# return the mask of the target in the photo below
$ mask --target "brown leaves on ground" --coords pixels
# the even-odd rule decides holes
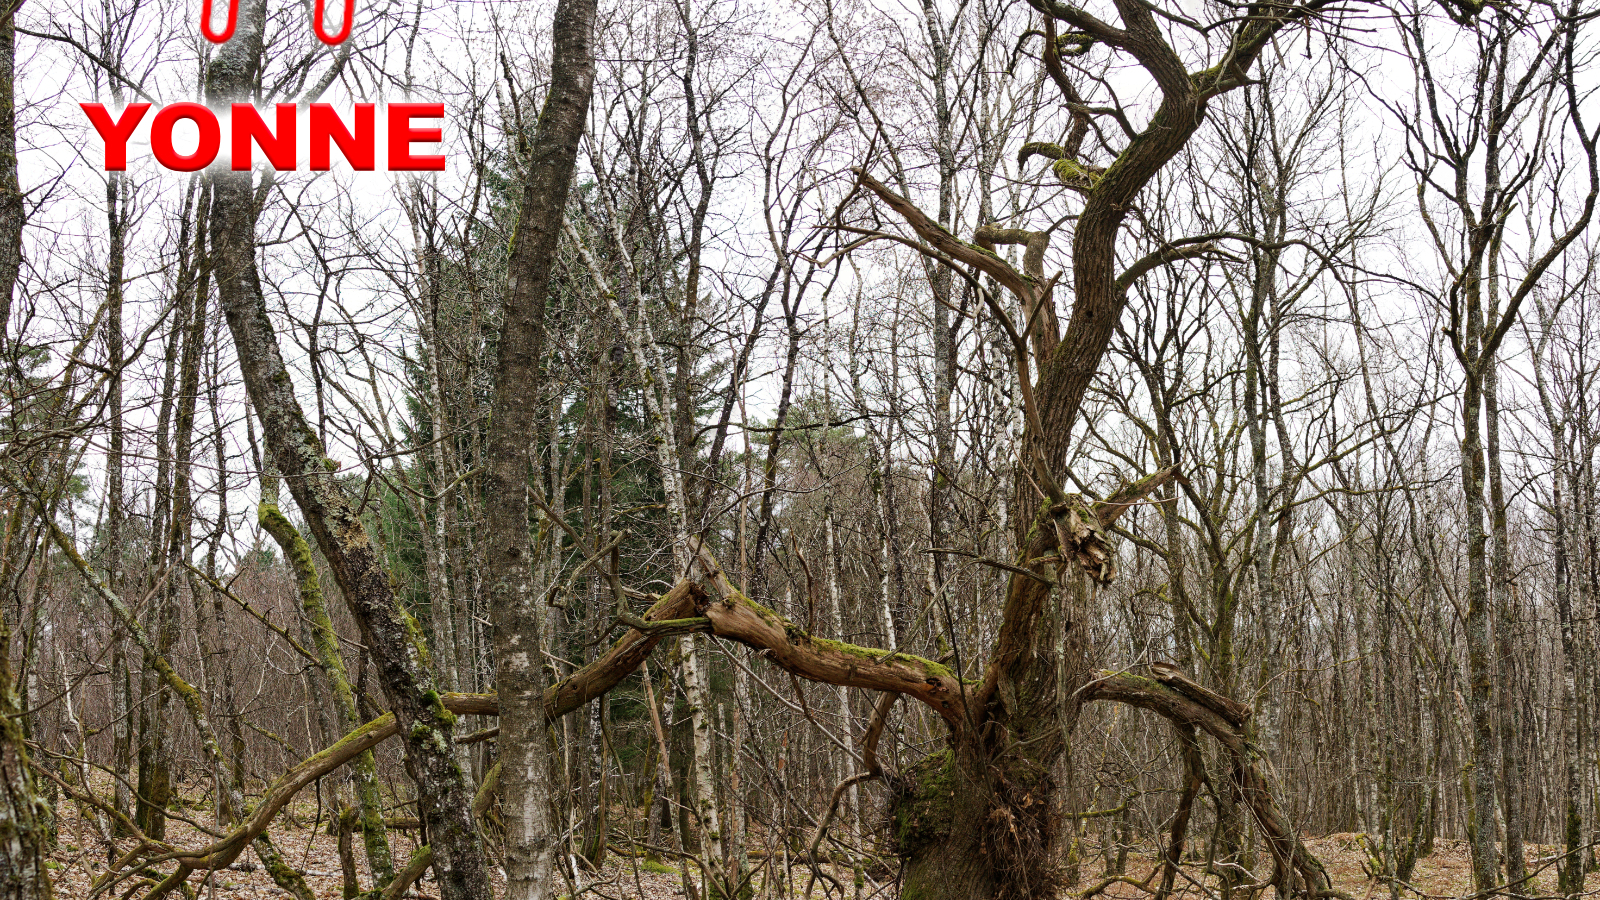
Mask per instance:
[[[1439,839],[1433,854],[1419,861],[1407,888],[1402,886],[1401,897],[1411,900],[1445,900],[1473,895],[1472,874],[1468,845],[1463,841]],[[1324,863],[1334,889],[1360,900],[1388,900],[1388,884],[1374,884],[1365,867],[1366,855],[1361,845],[1361,833],[1345,833],[1306,839],[1307,848]],[[1527,844],[1528,870],[1537,871],[1524,895],[1538,897],[1557,896],[1557,874],[1553,859],[1560,851],[1557,847]],[[1145,900],[1148,896],[1133,885],[1114,882],[1099,895],[1114,900]],[[1128,869],[1134,880],[1143,881],[1156,865],[1154,856],[1148,854],[1130,854]],[[1087,856],[1078,892],[1100,881],[1096,856]],[[1191,881],[1186,889],[1182,877],[1173,897],[1198,898],[1202,896]],[[1202,879],[1198,863],[1183,867],[1189,877],[1214,888],[1214,879]],[[1600,893],[1600,876],[1591,873],[1586,884],[1586,897]]]
[[[319,900],[342,900],[343,884],[336,837],[326,832],[328,811],[319,819],[314,803],[294,805],[291,816],[278,820],[271,832],[281,852],[301,872]],[[55,893],[58,900],[87,900],[93,880],[105,872],[109,853],[92,822],[84,820],[76,804],[64,800],[58,804],[59,842],[52,859]],[[613,852],[600,872],[583,872],[579,886],[586,894],[611,900],[674,900],[685,896],[682,874],[673,866]],[[1462,897],[1472,894],[1470,860],[1465,842],[1440,839],[1433,855],[1421,860],[1402,897],[1423,900]],[[1308,847],[1325,865],[1335,888],[1360,900],[1388,897],[1386,885],[1374,885],[1364,867],[1365,855],[1356,832],[1307,840]],[[275,900],[289,896],[272,882],[252,853],[245,853],[234,866],[202,878],[198,872],[191,882],[202,900]],[[1545,896],[1556,894],[1555,847],[1527,845],[1530,870],[1538,870],[1526,895]],[[210,841],[194,825],[174,819],[168,822],[168,839],[177,845],[198,846]],[[415,831],[396,829],[389,833],[396,863],[401,865],[415,848]],[[1080,884],[1062,892],[1066,897],[1100,881],[1099,857],[1088,847]],[[1111,900],[1142,900],[1147,896],[1134,885],[1120,882],[1109,885],[1100,895]],[[1150,854],[1130,854],[1128,869],[1133,881],[1145,879],[1156,863]],[[788,895],[800,896],[810,875],[804,864],[796,860]],[[430,874],[408,896],[416,900],[438,900]],[[186,818],[209,825],[213,814],[210,809],[180,810]],[[1201,898],[1192,880],[1184,890],[1182,878],[1176,897]],[[1203,881],[1198,865],[1185,865],[1185,870],[1194,881]],[[1600,877],[1591,875],[1585,888],[1593,895]],[[493,871],[497,889],[503,885],[503,873]],[[848,872],[839,872],[845,885],[852,879]],[[893,898],[892,887],[877,896]],[[362,867],[363,888],[370,887]],[[814,897],[824,893],[819,883]]]

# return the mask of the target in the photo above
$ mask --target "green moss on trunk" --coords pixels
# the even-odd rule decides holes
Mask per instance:
[[[277,494],[277,478],[269,473],[270,485],[264,482],[261,501],[258,506],[258,521],[280,547],[291,565],[300,592],[302,609],[311,625],[319,665],[335,697],[344,731],[350,733],[361,726],[359,711],[320,584],[320,578],[309,544],[282,512],[275,501]],[[364,847],[376,890],[385,887],[394,877],[393,861],[383,820],[374,753],[367,749],[351,763],[353,781],[360,809],[359,821]],[[432,693],[433,703],[443,710],[436,693]]]

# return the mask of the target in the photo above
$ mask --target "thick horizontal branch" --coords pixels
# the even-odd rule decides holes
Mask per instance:
[[[615,642],[607,652],[548,689],[545,695],[545,708],[547,717],[554,720],[605,694],[628,675],[635,671],[663,637],[670,633],[681,633],[678,629],[668,628],[648,634],[632,628]],[[705,593],[700,587],[687,580],[682,580],[658,600],[643,617],[645,622],[664,622],[692,617],[698,600]]]
[[[1202,239],[1177,242],[1162,247],[1136,261],[1114,280],[1115,290],[1120,294],[1124,294],[1142,277],[1155,269],[1184,260],[1202,257],[1216,250],[1216,244],[1212,239]]]
[[[1176,723],[1195,727],[1209,734],[1231,752],[1242,755],[1246,750],[1246,739],[1242,730],[1221,713],[1157,679],[1154,672],[1146,675],[1125,671],[1103,671],[1082,690],[1082,698],[1085,703],[1099,700],[1119,702],[1154,712]]]
[[[387,713],[356,729],[335,744],[297,764],[270,786],[249,818],[231,833],[213,844],[197,850],[180,850],[169,855],[190,868],[215,870],[230,865],[252,840],[264,832],[272,820],[298,791],[398,733],[398,726],[393,713]],[[499,704],[493,695],[447,693],[440,696],[440,703],[452,714],[497,714]]]
[[[957,730],[965,727],[963,684],[950,669],[933,661],[897,652],[860,646],[813,636],[777,613],[755,602],[731,585],[715,558],[701,545],[695,548],[702,576],[715,597],[700,600],[697,611],[711,621],[713,633],[761,651],[773,663],[796,676],[815,682],[905,694],[927,704]]]
[[[709,621],[709,631],[764,651],[779,667],[810,680],[908,694],[931,706],[954,725],[962,719],[962,686],[948,668],[922,658],[813,637],[733,588],[710,553],[702,550],[700,566],[718,596],[714,598],[694,582],[685,579],[660,598],[643,617],[645,623],[671,623],[664,631],[673,632],[698,610]],[[185,870],[215,870],[231,864],[300,790],[398,733],[399,727],[392,712],[359,726],[335,744],[293,766],[268,788],[248,819],[218,841],[199,849],[171,851],[142,863],[176,860]],[[602,656],[545,691],[545,712],[552,721],[605,694],[640,665],[664,635],[631,629]],[[499,705],[495,695],[444,693],[437,701],[453,715],[498,715]],[[693,630],[707,630],[699,621]]]
[[[1130,507],[1141,502],[1152,493],[1168,482],[1176,479],[1181,483],[1186,483],[1177,466],[1170,466],[1123,485],[1104,500],[1095,504],[1094,510],[1102,528],[1108,528]]]

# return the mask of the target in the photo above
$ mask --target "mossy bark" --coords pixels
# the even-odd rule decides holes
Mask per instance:
[[[927,757],[895,782],[891,822],[895,849],[906,862],[900,896],[906,900],[929,900],[946,897],[990,897],[996,892],[995,875],[985,856],[979,829],[970,826],[989,813],[988,802],[979,786],[956,761],[954,752],[948,749]]]
[[[1088,592],[1061,590],[1062,578],[1084,577],[1077,567],[1062,562],[1056,525],[1049,510],[1040,513],[1015,564],[1037,572],[1041,579],[1015,575],[1008,586],[1003,629],[982,686],[974,687],[966,724],[951,731],[951,748],[928,759],[897,787],[893,809],[897,841],[906,865],[902,896],[936,900],[1052,897],[1059,884],[1054,772],[1067,746],[1065,733],[1077,719],[1079,689],[1090,677],[1082,609],[1073,609],[1073,598],[1086,598]]]
[[[269,469],[262,477],[262,499],[258,507],[258,521],[285,553],[298,584],[303,612],[309,621],[320,668],[335,699],[343,733],[352,732],[362,724],[355,696],[320,585],[320,578],[308,543],[278,508],[278,480],[276,472]],[[375,889],[382,890],[394,876],[394,867],[383,819],[374,752],[368,748],[350,764],[359,807],[357,820]]]
[[[45,865],[50,847],[53,816],[44,790],[30,769],[23,723],[23,705],[15,690],[9,652],[11,632],[0,610],[0,900],[48,900],[53,892]],[[9,22],[0,25],[0,66],[9,66]],[[13,577],[15,568],[8,557],[0,567],[0,583],[7,583]],[[12,537],[19,528],[21,516],[8,517],[6,538]],[[10,88],[9,67],[0,70],[5,90]],[[22,543],[6,541],[13,546]]]
[[[52,893],[45,865],[50,839],[51,811],[29,765],[22,717],[23,707],[14,689],[9,653],[11,633],[0,615],[0,900],[47,900]],[[6,327],[21,262],[21,236],[25,214],[19,185],[15,129],[16,118],[14,83],[15,39],[13,17],[17,5],[6,1],[0,11],[0,355],[10,351]],[[10,515],[3,546],[20,546],[22,542],[11,540],[19,530],[21,516]],[[9,556],[0,566],[0,584],[9,584],[17,569]]]
[[[276,339],[256,265],[256,202],[251,172],[214,172],[207,175],[212,204],[209,226],[215,281],[239,361],[240,371],[267,449],[286,482],[338,584],[377,669],[385,693],[401,726],[408,762],[417,784],[420,816],[426,823],[441,900],[488,900],[492,894],[482,842],[471,812],[472,790],[453,750],[454,717],[439,703],[434,680],[406,624],[387,571],[362,520],[357,503],[328,468],[322,443],[301,407]],[[207,101],[219,105],[248,99],[258,92],[266,13],[264,0],[243,0],[234,37],[217,51],[207,72]]]
[[[46,866],[50,841],[51,811],[44,792],[30,769],[20,717],[20,705],[13,690],[8,663],[0,653],[0,900],[48,900],[53,894]],[[10,639],[4,623],[0,621],[0,638]]]

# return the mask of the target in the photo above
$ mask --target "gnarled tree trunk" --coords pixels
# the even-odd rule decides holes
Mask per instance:
[[[1251,66],[1276,31],[1327,4],[1316,2],[1250,17],[1233,26],[1221,64],[1191,73],[1166,38],[1150,6],[1128,0],[1116,2],[1119,26],[1055,0],[1029,0],[1047,19],[1043,58],[1047,72],[1069,104],[1084,104],[1060,57],[1074,47],[1081,54],[1100,44],[1135,60],[1160,90],[1160,104],[1142,131],[1132,132],[1104,170],[1078,159],[1083,135],[1070,136],[1066,145],[1027,144],[1018,161],[1037,155],[1057,160],[1052,168],[1063,183],[1085,197],[1073,234],[1071,273],[1074,301],[1065,329],[1057,333],[1052,289],[1042,265],[1050,234],[983,224],[971,244],[960,240],[909,201],[860,170],[857,180],[912,228],[928,256],[988,277],[1014,295],[1029,321],[1014,323],[1001,302],[984,292],[991,313],[1009,333],[1016,358],[1026,423],[1015,498],[1018,549],[1005,599],[999,636],[981,684],[961,687],[961,716],[951,718],[950,748],[907,773],[896,787],[895,834],[908,865],[902,895],[916,900],[1051,896],[1056,892],[1053,769],[1064,752],[1092,676],[1088,630],[1093,592],[1062,590],[1069,579],[1088,576],[1104,583],[1114,577],[1113,553],[1103,531],[1124,508],[1174,476],[1165,469],[1094,508],[1060,490],[1072,429],[1126,303],[1127,290],[1143,273],[1210,249],[1204,239],[1167,246],[1123,269],[1118,265],[1117,242],[1121,227],[1145,185],[1181,151],[1203,122],[1209,100],[1245,83]],[[1267,840],[1279,862],[1274,879],[1282,891],[1327,886],[1319,867],[1293,865],[1299,842],[1287,832]],[[1235,794],[1254,808],[1266,784],[1241,760]],[[1026,244],[1021,272],[993,252],[998,244]],[[1058,41],[1054,22],[1070,30]]]

